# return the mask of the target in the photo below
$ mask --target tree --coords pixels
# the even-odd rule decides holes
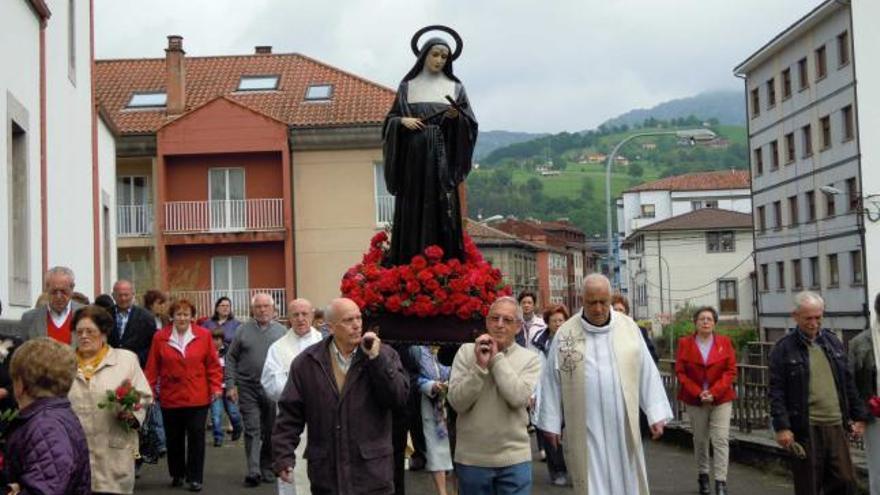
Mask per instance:
[[[644,172],[643,168],[640,164],[636,163],[632,163],[628,168],[628,174],[632,177],[641,177]]]
[[[584,200],[588,200],[592,198],[594,194],[594,185],[592,181],[589,177],[584,177],[581,184],[580,198]]]

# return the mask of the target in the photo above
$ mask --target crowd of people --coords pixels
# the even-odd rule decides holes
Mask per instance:
[[[141,463],[166,455],[170,486],[203,490],[208,417],[215,446],[224,445],[229,421],[233,441],[244,435],[245,486],[276,483],[279,494],[295,494],[293,472],[303,434],[311,493],[403,493],[404,451],[412,448],[408,469],[430,471],[437,494],[524,494],[532,492],[533,440],[554,484],[590,494],[649,493],[643,438],[658,439],[673,416],[649,333],[628,316],[629,304],[601,274],[586,276],[582,308],[572,314],[564,305],[552,304],[539,313],[536,293],[496,298],[485,318],[485,332],[473,342],[451,347],[389,345],[365,325],[358,305],[346,298],[335,299],[320,313],[305,299],[293,299],[287,307],[288,328],[276,321],[275,301],[267,293],[253,296],[250,318],[238,320],[227,297],[216,300],[211,317],[201,318],[193,303],[155,290],[146,291],[143,306],[135,305],[133,284],[122,279],[94,303],[73,301],[74,274],[63,266],[46,273],[44,301],[21,318],[21,335],[0,379],[0,401],[16,402],[20,413],[7,427],[4,475],[12,493],[133,493]],[[769,357],[769,399],[776,440],[790,455],[796,494],[854,493],[855,481],[848,439],[866,434],[873,493],[877,493],[878,441],[877,364],[878,324],[851,341],[848,354],[835,334],[820,327],[825,304],[820,295],[805,291],[796,297],[793,318],[798,325],[776,343]],[[701,307],[693,313],[694,332],[678,340],[674,371],[692,431],[699,494],[727,494],[730,425],[737,373],[736,349],[730,339],[716,331],[719,315],[713,307]]]

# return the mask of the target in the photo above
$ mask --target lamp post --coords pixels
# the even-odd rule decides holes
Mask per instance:
[[[699,128],[699,129],[676,130],[662,131],[655,131],[636,133],[628,136],[619,142],[608,156],[606,163],[606,182],[605,186],[607,222],[607,235],[609,271],[609,275],[612,275],[612,259],[613,248],[612,225],[611,182],[611,172],[614,159],[621,147],[633,139],[650,136],[675,135],[680,138],[689,139],[692,145],[699,141],[705,141],[713,139],[716,137],[715,133],[708,129]],[[612,276],[612,285],[616,286],[616,279]]]

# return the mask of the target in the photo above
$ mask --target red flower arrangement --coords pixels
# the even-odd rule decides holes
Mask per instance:
[[[135,389],[130,380],[127,379],[115,389],[107,390],[104,400],[99,402],[98,407],[102,409],[116,408],[116,418],[125,431],[130,431],[137,428],[137,421],[133,416],[133,411],[140,411],[143,407],[142,400],[142,395],[139,391]]]
[[[876,396],[872,396],[868,401],[869,412],[875,417],[880,417],[880,397]]]
[[[454,315],[463,320],[482,318],[487,315],[489,307],[497,297],[511,295],[511,289],[502,282],[502,273],[485,261],[474,243],[465,232],[464,237],[465,258],[463,262],[455,258],[443,260],[444,251],[436,245],[428,246],[422,254],[414,256],[409,264],[387,267],[382,265],[390,246],[387,232],[378,232],[372,239],[369,251],[364,255],[362,261],[348,270],[344,276],[341,285],[341,294],[354,301],[367,318],[383,313],[392,313],[423,318],[444,315]]]

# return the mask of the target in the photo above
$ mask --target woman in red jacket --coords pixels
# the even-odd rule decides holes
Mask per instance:
[[[710,307],[700,307],[693,316],[696,332],[679,340],[675,369],[680,385],[678,399],[687,405],[687,411],[692,423],[695,455],[698,465],[699,494],[709,495],[709,441],[714,446],[714,474],[716,495],[727,495],[728,445],[729,429],[732,412],[732,402],[736,396],[733,386],[737,372],[735,351],[729,339],[714,332],[718,317],[716,310]]]
[[[156,332],[153,339],[145,372],[155,397],[159,397],[166,433],[168,466],[174,487],[182,486],[185,477],[191,491],[202,490],[205,449],[205,426],[209,406],[213,400],[221,396],[223,372],[209,331],[192,323],[196,310],[192,303],[185,299],[180,299],[171,305],[172,324]]]

